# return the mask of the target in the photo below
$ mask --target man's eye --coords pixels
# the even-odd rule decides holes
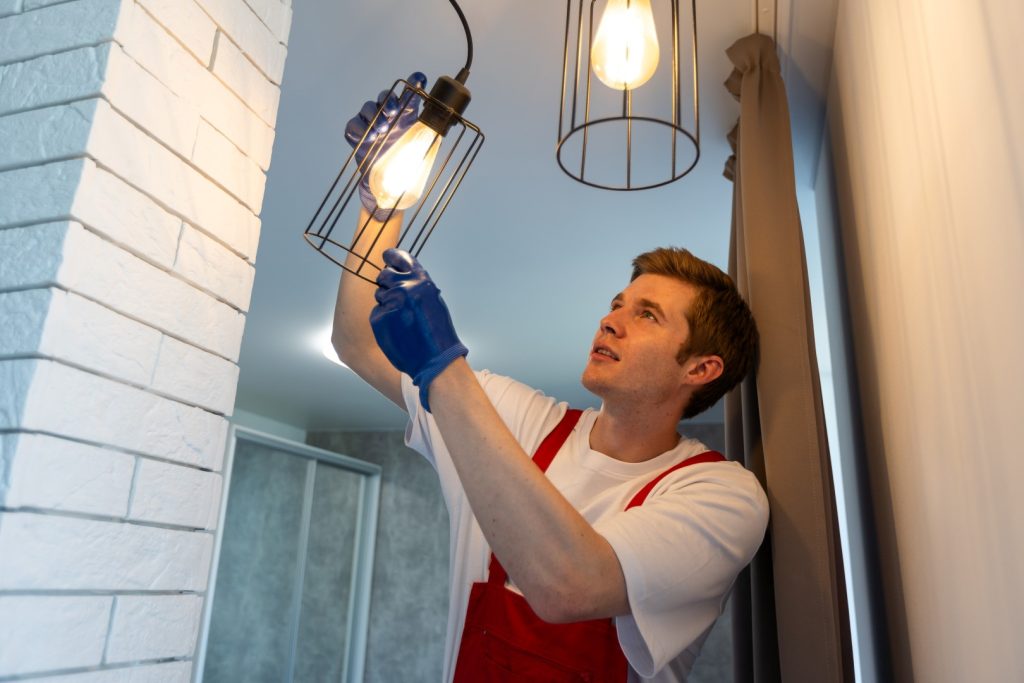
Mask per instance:
[[[643,316],[656,321],[656,317],[651,311],[647,310],[646,310],[641,313],[641,316]]]

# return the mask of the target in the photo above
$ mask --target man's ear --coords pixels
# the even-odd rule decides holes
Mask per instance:
[[[705,385],[713,381],[722,375],[724,369],[724,365],[720,356],[716,355],[710,355],[706,356],[695,356],[688,359],[687,364],[686,378],[689,384],[694,385]]]

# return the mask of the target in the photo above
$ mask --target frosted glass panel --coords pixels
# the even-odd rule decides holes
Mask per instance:
[[[302,527],[302,508],[308,460],[260,445],[238,440],[235,451],[208,641],[204,679],[205,683],[231,683],[239,680],[254,683],[280,683],[286,679],[291,641],[287,635],[298,571],[298,551]]]
[[[353,565],[353,555],[359,498],[359,475],[321,464],[317,466],[310,525],[294,679],[298,683],[316,683],[341,680]]]
[[[301,454],[311,450],[297,443],[294,451],[240,438],[235,445],[217,574],[213,593],[202,683],[268,683],[344,681],[353,582],[359,583],[354,562],[359,541],[358,527],[365,516],[366,474]],[[349,677],[361,669],[361,658]],[[365,613],[360,622],[365,632]],[[361,574],[372,570],[366,565]],[[365,644],[365,637],[355,642]]]

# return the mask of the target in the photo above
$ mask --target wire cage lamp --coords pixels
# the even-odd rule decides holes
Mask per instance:
[[[354,275],[373,283],[382,266],[369,259],[382,235],[395,223],[402,223],[396,246],[418,256],[455,194],[484,141],[482,130],[462,116],[470,101],[470,92],[465,86],[473,56],[472,37],[465,16],[455,0],[450,0],[463,26],[467,41],[467,61],[455,78],[441,76],[428,93],[409,80],[398,79],[385,96],[362,137],[342,166],[304,232],[307,242],[329,259]],[[394,161],[391,151],[408,142],[415,168],[394,173],[391,177],[400,179],[398,188],[379,189],[380,177],[388,174],[380,168]],[[420,110],[416,123],[406,131],[395,127],[401,117],[388,113],[389,103],[398,102],[403,110]],[[360,219],[360,190],[373,192],[378,208]],[[410,138],[419,135],[419,146]],[[372,131],[383,131],[372,139]]]
[[[696,0],[691,0],[688,13],[680,12],[680,0],[566,0],[566,21],[556,157],[560,168],[570,177],[586,185],[609,190],[630,191],[660,187],[682,178],[696,167],[700,154],[698,52]],[[684,107],[685,92],[692,96],[692,103]]]

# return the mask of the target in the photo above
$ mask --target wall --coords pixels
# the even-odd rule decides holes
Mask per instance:
[[[1024,310],[1018,301],[1024,284],[1024,83],[1019,76],[1019,45],[1024,25],[1024,5],[1018,2],[934,3],[919,0],[841,2],[837,24],[833,81],[829,110],[839,212],[863,439],[861,449],[871,482],[893,679],[903,681],[1022,680],[1024,657],[1019,646],[1024,600],[1020,579],[1024,572],[1024,499],[1017,490],[1024,477],[1024,424],[1019,415],[1021,381],[1024,376]]]
[[[0,319],[0,588],[0,675],[87,682],[188,680],[213,546],[228,416],[234,403],[238,351],[251,289],[265,173],[269,164],[291,9],[277,0],[0,0]]]

